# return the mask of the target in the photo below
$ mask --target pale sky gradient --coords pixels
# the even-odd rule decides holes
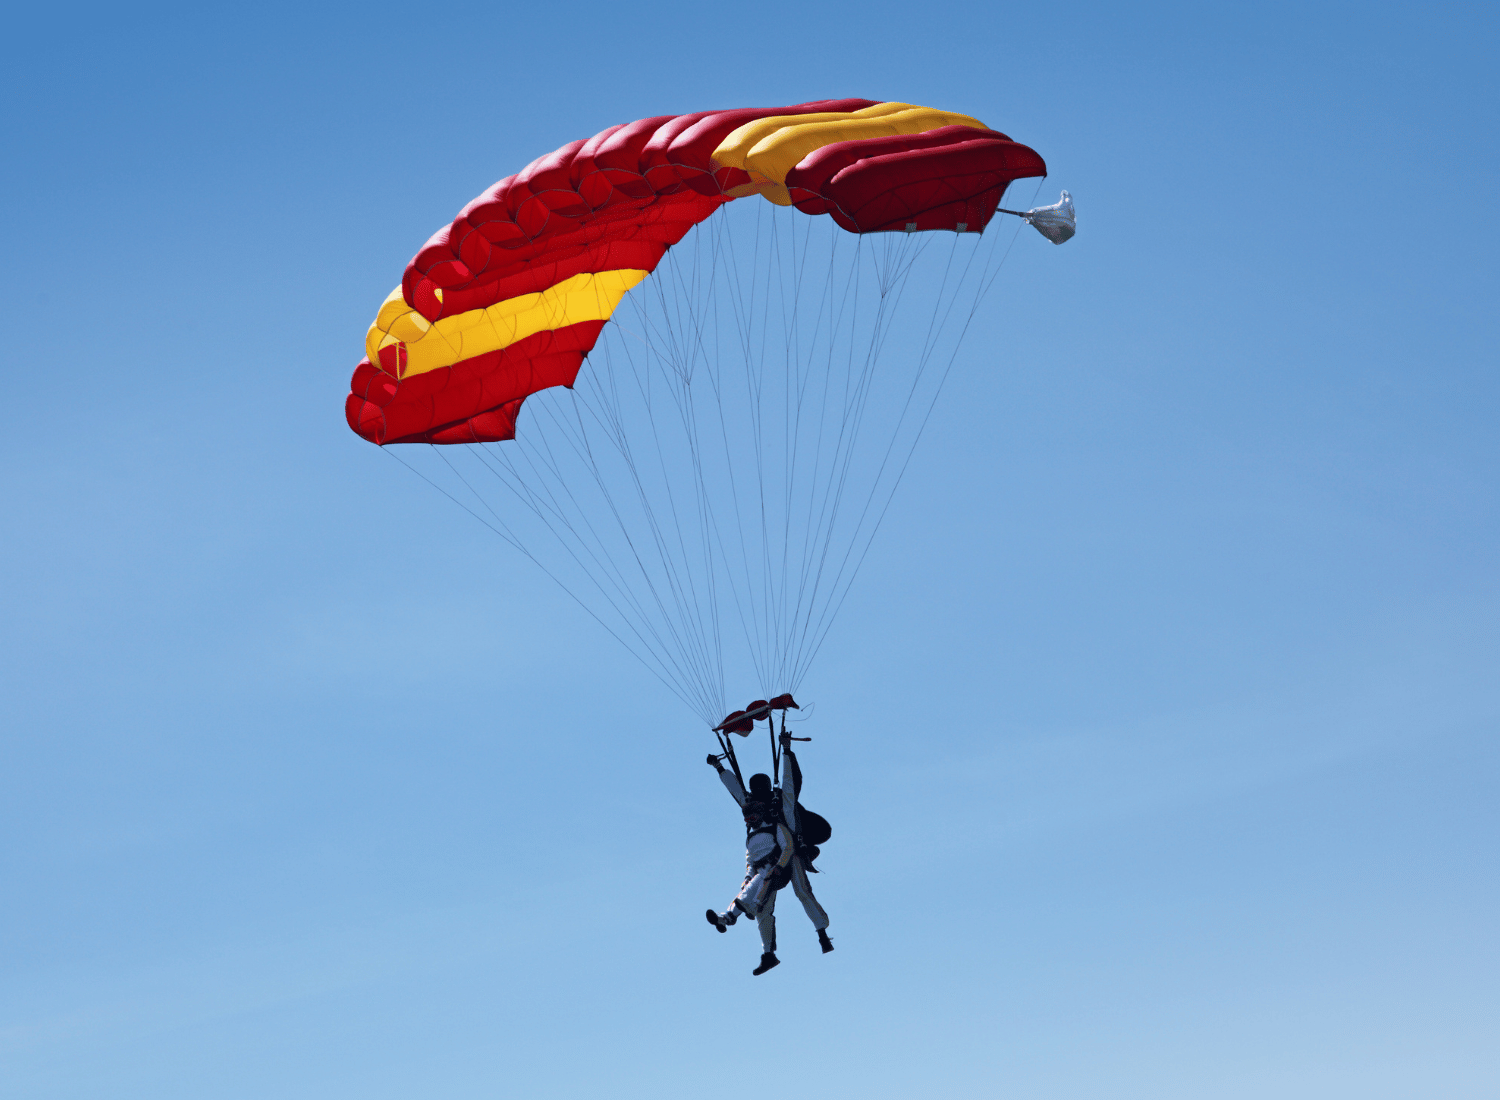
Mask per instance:
[[[883,1100],[928,1096],[1069,1100],[1479,1100],[1500,1094],[1500,680],[1496,202],[1497,21],[1493,5],[961,5],[394,6],[36,7],[9,16],[1,202],[8,311],[0,627],[0,1095],[35,1100],[708,1098],[748,1082],[776,1093]],[[782,967],[753,980],[754,933],[713,934],[701,918],[738,880],[741,836],[734,811],[703,762],[711,738],[629,655],[481,527],[346,429],[340,404],[369,319],[415,249],[480,189],[566,141],[645,115],[836,96],[899,99],[969,112],[1038,149],[1079,205],[1080,235],[1063,248],[1021,237],[851,598],[807,682],[806,802],[834,823],[818,882],[838,951],[824,958],[791,898],[781,910]]]

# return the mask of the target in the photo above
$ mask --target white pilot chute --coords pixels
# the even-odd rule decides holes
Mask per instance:
[[[1069,192],[1063,189],[1059,202],[1048,206],[1034,208],[1025,212],[1000,209],[996,212],[1015,215],[1029,223],[1040,233],[1055,244],[1061,244],[1073,237],[1076,231],[1076,218],[1073,200]]]

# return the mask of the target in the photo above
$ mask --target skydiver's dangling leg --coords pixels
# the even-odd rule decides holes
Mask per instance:
[[[768,880],[773,869],[768,861],[763,863],[747,863],[746,872],[741,888],[726,910],[720,913],[712,909],[706,910],[707,921],[722,932],[736,923],[741,915],[754,920],[767,892]]]
[[[771,891],[756,916],[757,925],[762,942],[763,952],[759,965],[751,972],[757,976],[780,964],[775,954],[776,946],[775,918],[774,914],[776,891]]]
[[[763,905],[755,917],[763,948],[764,953],[774,953],[776,949],[776,925],[774,912],[776,899],[774,891]]]
[[[801,858],[794,855],[790,865],[792,887],[814,927],[823,953],[831,952],[834,948],[826,932],[829,920],[825,910],[821,906],[812,891],[805,867]]]
[[[759,965],[751,972],[757,976],[780,964],[776,954],[776,926],[774,912],[777,891],[771,887],[770,878],[775,868],[768,862],[758,867],[747,867],[747,875],[739,893],[725,912],[720,914],[711,909],[705,913],[709,923],[722,933],[728,926],[734,924],[742,914],[755,920],[761,938],[763,950]]]
[[[706,915],[708,922],[716,927],[717,931],[724,932],[729,927],[734,925],[742,914],[753,918],[754,915],[741,908],[736,898],[727,909],[721,913],[711,908],[706,911]]]
[[[732,902],[729,911],[738,913],[755,918],[770,898],[773,905],[774,893],[770,888],[769,879],[775,869],[768,860],[762,863],[747,866],[747,873],[739,892]]]

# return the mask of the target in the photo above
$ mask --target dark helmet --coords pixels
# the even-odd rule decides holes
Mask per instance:
[[[768,803],[773,800],[772,786],[770,777],[763,773],[756,773],[749,778],[749,798],[753,800]]]

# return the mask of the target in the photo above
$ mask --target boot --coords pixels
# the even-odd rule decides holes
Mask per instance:
[[[829,938],[825,929],[818,929],[817,933],[822,953],[829,953],[835,949]]]
[[[760,964],[752,972],[753,975],[758,976],[780,964],[780,961],[773,952],[766,952],[761,957]]]
[[[706,917],[709,923],[715,927],[718,932],[725,933],[727,926],[722,916],[711,908],[706,911]]]

